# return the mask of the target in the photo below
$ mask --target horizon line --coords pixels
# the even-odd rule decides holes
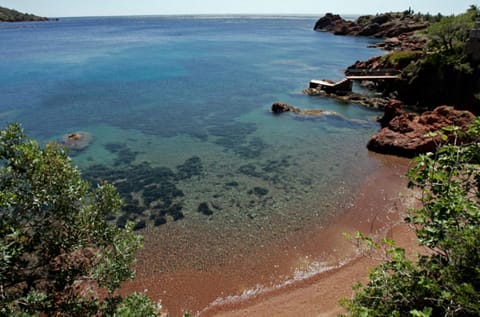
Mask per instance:
[[[45,16],[50,19],[73,18],[91,18],[98,17],[96,18],[107,17],[193,17],[197,16],[206,17],[321,17],[326,14],[329,13],[337,14],[341,16],[352,16],[373,15],[375,14],[347,13],[340,13],[327,12],[323,13],[256,13],[177,13],[155,14],[123,14],[101,15],[82,15],[74,16],[76,15],[58,16]]]

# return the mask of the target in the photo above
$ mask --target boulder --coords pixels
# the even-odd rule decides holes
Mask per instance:
[[[375,23],[380,25],[388,22],[392,19],[392,15],[388,13],[384,14],[382,14],[375,17],[371,20],[371,23]]]
[[[346,26],[349,22],[345,20],[339,15],[335,15],[331,13],[327,13],[324,17],[320,18],[316,23],[314,27],[314,30],[319,31],[323,31],[332,32],[337,27],[344,25]]]
[[[380,29],[380,25],[377,23],[373,23],[369,24],[360,31],[358,35],[361,36],[373,36],[378,33]]]
[[[375,135],[370,140],[367,145],[368,149],[379,153],[395,155],[406,157],[413,157],[423,153],[435,151],[437,145],[441,140],[437,138],[426,137],[426,133],[437,131],[444,127],[454,125],[464,129],[473,121],[475,117],[471,112],[467,111],[456,110],[452,107],[444,106],[437,107],[435,110],[426,112],[420,115],[405,112],[400,108],[398,102],[390,102],[387,106],[388,109],[381,120],[383,128]]]
[[[277,101],[272,104],[271,111],[274,113],[278,113],[289,112],[289,111],[297,113],[301,110],[297,108],[288,104]]]
[[[398,100],[390,100],[385,106],[384,110],[384,114],[383,117],[378,120],[380,123],[382,128],[387,127],[391,120],[399,116],[404,113],[402,109],[402,102]]]

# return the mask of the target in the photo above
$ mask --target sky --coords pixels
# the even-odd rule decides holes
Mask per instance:
[[[456,14],[463,12],[472,4],[480,6],[480,1],[476,0],[353,0],[240,0],[233,1],[225,0],[80,0],[0,0],[0,6],[15,9],[19,11],[49,17],[132,15],[164,15],[199,14],[301,14],[322,15],[328,12],[343,14],[372,14],[393,11],[404,11],[410,7],[416,12],[436,14],[441,13],[445,15]]]

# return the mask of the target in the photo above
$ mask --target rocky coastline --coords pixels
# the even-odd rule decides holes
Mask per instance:
[[[364,36],[377,38],[384,40],[373,46],[388,50],[421,50],[425,43],[424,39],[414,37],[414,32],[425,29],[429,26],[429,22],[421,19],[417,16],[406,12],[404,13],[389,13],[373,16],[361,16],[355,21],[345,20],[339,15],[328,13],[317,21],[314,27],[315,31],[331,32],[335,35],[356,36]]]
[[[11,9],[6,8],[0,6],[0,23],[3,22],[30,22],[47,21],[51,20],[49,18],[37,16],[32,14],[24,13]]]
[[[389,13],[372,16],[363,16],[354,21],[348,21],[337,15],[328,13],[317,21],[314,27],[315,31],[331,32],[335,35],[348,36],[367,36],[380,39],[379,43],[371,46],[393,52],[383,56],[375,56],[366,61],[357,61],[346,69],[345,74],[360,72],[373,72],[386,69],[396,69],[402,74],[398,80],[363,81],[362,85],[378,93],[373,97],[367,96],[352,92],[338,94],[324,91],[318,88],[309,88],[304,90],[305,94],[316,96],[324,96],[334,98],[340,101],[360,104],[385,110],[384,116],[379,119],[381,130],[368,141],[367,149],[375,152],[411,158],[419,154],[434,151],[440,140],[424,136],[429,132],[435,131],[454,124],[464,130],[476,116],[472,112],[468,111],[469,107],[458,107],[458,104],[468,104],[468,99],[459,96],[456,90],[451,90],[452,98],[447,98],[438,92],[438,99],[424,97],[446,84],[444,78],[429,79],[437,73],[427,74],[420,73],[412,79],[403,78],[403,72],[409,63],[425,56],[424,46],[427,44],[425,39],[414,34],[418,31],[426,29],[431,23],[420,15],[413,15],[413,12],[407,11],[402,13]],[[406,112],[403,108],[405,102],[413,107]],[[420,111],[421,103],[425,103],[424,112]],[[467,79],[457,77],[457,81],[462,82]],[[418,82],[424,82],[418,92]],[[456,105],[459,110],[445,104]],[[462,87],[458,87],[458,91],[462,91]],[[412,109],[420,113],[415,113]]]

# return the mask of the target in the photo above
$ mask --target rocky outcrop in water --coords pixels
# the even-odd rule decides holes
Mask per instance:
[[[336,35],[352,35],[354,29],[358,27],[355,22],[351,21],[344,20],[340,15],[333,14],[328,12],[324,17],[320,18],[316,23],[314,27],[314,31],[319,31],[330,32]]]
[[[300,109],[290,105],[280,102],[277,101],[272,104],[271,111],[274,113],[292,112],[296,113],[300,112]]]
[[[355,21],[344,20],[341,16],[330,13],[328,13],[318,20],[314,26],[314,30],[330,32],[336,35],[365,36],[379,38],[384,38],[383,42],[379,43],[374,46],[389,50],[405,49],[414,50],[421,49],[425,43],[423,39],[413,37],[413,32],[427,28],[430,22],[419,19],[419,17],[408,13],[388,13],[372,16],[361,16]]]
[[[339,95],[332,93],[328,93],[320,89],[316,88],[308,88],[303,90],[304,94],[312,96],[322,96],[326,97],[333,98],[341,102],[348,103],[353,103],[362,105],[368,107],[368,108],[383,109],[388,102],[388,98],[381,97],[369,96],[353,92],[346,94]]]
[[[307,109],[303,110],[294,106],[290,105],[280,102],[277,101],[272,104],[271,110],[273,113],[277,113],[292,112],[298,115],[307,116],[320,117],[326,115],[330,115],[339,116],[337,113],[320,109]]]
[[[406,157],[413,157],[419,154],[435,151],[437,145],[440,140],[425,136],[427,133],[437,131],[445,127],[454,125],[464,129],[472,122],[475,117],[471,112],[456,110],[452,107],[445,106],[441,106],[432,111],[427,111],[420,115],[412,113],[407,113],[401,109],[401,103],[395,101],[386,106],[384,117],[380,119],[383,129],[371,138],[367,146],[368,149],[379,153],[395,155]]]

